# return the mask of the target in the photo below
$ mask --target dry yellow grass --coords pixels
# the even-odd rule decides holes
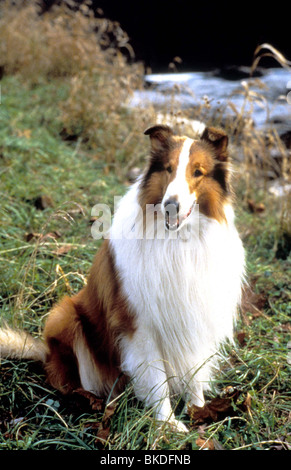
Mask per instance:
[[[127,155],[136,154],[146,119],[142,113],[131,111],[125,106],[136,87],[142,87],[144,71],[142,64],[133,62],[134,53],[129,43],[127,35],[118,24],[104,18],[95,18],[89,2],[84,2],[80,7],[72,0],[70,9],[63,3],[41,15],[37,2],[4,0],[0,9],[0,54],[2,58],[2,67],[5,75],[18,75],[27,84],[33,86],[40,82],[60,78],[66,81],[69,95],[61,104],[55,103],[60,109],[60,119],[63,125],[63,136],[71,138],[79,138],[96,151],[96,157],[119,170],[131,158]],[[133,63],[129,64],[128,55]]]
[[[67,98],[58,104],[64,137],[80,139],[96,151],[95,157],[122,175],[132,165],[136,165],[144,155],[142,133],[145,127],[154,123],[156,115],[155,110],[149,106],[142,109],[135,110],[127,106],[129,98],[135,89],[143,87],[144,70],[142,65],[132,61],[129,65],[128,56],[132,59],[134,55],[127,36],[118,24],[104,18],[95,18],[89,2],[83,2],[81,6],[72,0],[69,9],[65,1],[41,15],[37,1],[3,0],[0,9],[0,47],[1,65],[5,75],[20,75],[25,82],[34,85],[39,82],[61,78],[67,85]],[[176,115],[191,119],[203,120],[206,115],[212,120],[207,124],[223,126],[232,138],[233,145],[240,150],[240,170],[247,182],[256,174],[263,169],[267,175],[270,171],[287,181],[290,173],[290,161],[289,154],[275,130],[271,128],[268,133],[254,128],[252,117],[253,110],[257,106],[264,108],[268,117],[268,105],[263,92],[253,91],[260,89],[260,81],[256,79],[252,82],[242,82],[239,92],[244,98],[242,107],[238,109],[230,99],[215,113],[211,112],[211,103],[207,99],[194,109],[180,111],[176,99],[179,94],[178,86],[174,86],[170,109],[159,109],[160,113]],[[263,56],[272,55],[283,67],[290,67],[290,63],[282,54],[269,44],[263,44],[256,49],[252,68],[253,72]],[[275,148],[279,156],[280,167],[271,155]],[[127,51],[127,57],[122,52]]]
[[[24,78],[33,82],[42,78],[73,76],[81,71],[112,66],[118,61],[118,71],[121,64],[124,68],[126,60],[118,51],[121,47],[131,51],[127,36],[118,24],[105,19],[95,18],[89,2],[85,2],[80,6],[74,2],[70,2],[73,8],[69,9],[65,2],[56,6],[42,15],[37,1],[9,0],[4,0],[1,5],[0,28],[0,42],[1,64],[6,74],[20,74]],[[113,41],[115,47],[110,47]]]

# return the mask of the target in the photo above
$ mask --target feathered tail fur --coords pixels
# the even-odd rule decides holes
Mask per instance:
[[[37,361],[44,363],[46,359],[47,351],[46,344],[42,340],[34,338],[29,334],[27,332],[14,330],[7,326],[3,327],[5,328],[0,328],[0,358],[27,359]]]

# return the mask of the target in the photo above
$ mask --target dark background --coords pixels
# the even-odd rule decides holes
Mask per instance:
[[[145,65],[152,68],[154,72],[167,70],[169,64],[175,56],[181,57],[183,63],[177,67],[184,70],[195,70],[232,65],[251,65],[255,48],[260,44],[267,42],[280,50],[287,58],[291,59],[291,10],[289,2],[271,1],[259,2],[243,1],[235,2],[195,0],[138,0],[134,1],[124,0],[100,0],[92,2],[104,11],[104,16],[118,21],[129,36],[137,58],[144,61]],[[277,66],[275,60],[263,59],[262,64]]]
[[[189,71],[210,69],[232,65],[251,65],[256,47],[264,42],[268,42],[278,49],[287,59],[291,59],[291,10],[289,1],[279,1],[271,0],[263,2],[244,0],[236,1],[175,0],[92,0],[95,9],[102,8],[105,17],[119,22],[121,26],[128,34],[136,55],[136,60],[142,60],[146,66],[151,68],[153,72],[167,71],[169,64],[177,55],[184,61],[178,66],[178,70]],[[263,59],[262,66],[274,66],[279,65],[272,59]],[[47,4],[53,4],[55,0],[43,0]]]

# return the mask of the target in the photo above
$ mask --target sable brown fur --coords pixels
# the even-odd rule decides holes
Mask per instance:
[[[198,195],[199,210],[208,217],[213,218],[221,222],[225,220],[223,205],[231,196],[229,168],[229,158],[227,150],[228,142],[228,138],[223,130],[211,127],[209,127],[204,130],[200,140],[193,143],[190,154],[191,154],[190,163],[187,168],[187,172],[186,176],[191,192],[195,190]],[[142,182],[139,202],[145,214],[147,204],[151,204],[156,205],[161,203],[165,189],[175,177],[177,167],[180,148],[185,138],[174,135],[171,129],[166,126],[155,126],[144,132],[151,137],[151,154],[148,166]],[[199,169],[204,177],[202,181],[199,178],[195,179],[192,177],[195,169]]]
[[[86,286],[76,295],[63,298],[50,312],[44,328],[44,346],[37,358],[43,360],[48,380],[55,388],[66,394],[82,387],[76,349],[80,344],[91,353],[86,356],[94,363],[95,371],[100,384],[98,391],[111,391],[113,396],[122,390],[127,379],[121,372],[121,363],[119,343],[122,336],[132,337],[136,329],[134,312],[131,311],[122,291],[121,281],[116,268],[113,254],[110,248],[110,242],[106,239],[98,251],[91,269]],[[223,206],[230,197],[227,146],[228,140],[225,132],[212,128],[206,128],[200,141],[193,141],[190,150],[190,157],[185,176],[191,192],[195,192],[201,213],[220,222],[225,222]],[[144,212],[147,204],[159,205],[169,184],[175,177],[179,160],[180,151],[186,138],[177,136],[166,126],[156,126],[145,132],[151,139],[151,154],[148,167],[140,184],[139,203]],[[11,349],[11,357],[18,357]],[[198,176],[194,178],[195,170],[199,170]],[[18,333],[18,340],[22,337]]]
[[[80,386],[80,382],[74,350],[74,342],[84,338],[98,369],[103,381],[110,389],[118,379],[120,372],[120,359],[117,346],[117,340],[120,334],[126,329],[127,334],[134,333],[134,321],[121,294],[119,280],[114,268],[114,262],[109,248],[109,244],[106,239],[96,256],[88,280],[88,284],[77,294],[71,298],[65,297],[51,312],[46,323],[44,331],[44,337],[49,350],[45,366],[49,382],[63,393],[69,393]],[[117,386],[117,391],[124,383],[124,377]]]

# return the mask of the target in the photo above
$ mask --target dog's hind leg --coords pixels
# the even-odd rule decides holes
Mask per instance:
[[[94,325],[88,324],[86,329],[84,329],[84,316],[82,319],[82,311],[84,314],[84,309],[80,304],[80,293],[73,298],[66,297],[58,304],[52,310],[47,320],[44,331],[44,337],[48,347],[47,360],[45,366],[48,379],[52,386],[64,393],[70,393],[79,388],[92,393],[98,396],[103,396],[109,394],[117,394],[122,385],[122,379],[118,380],[119,378],[120,369],[114,364],[109,356],[103,352],[103,357],[100,352],[100,336],[94,330]],[[86,334],[89,327],[93,334],[90,341]]]

